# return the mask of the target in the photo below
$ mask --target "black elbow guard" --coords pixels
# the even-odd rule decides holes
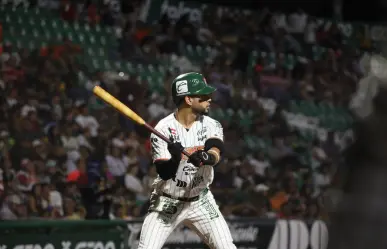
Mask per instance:
[[[204,150],[207,151],[212,148],[215,147],[218,149],[219,149],[220,153],[222,154],[224,150],[224,144],[222,140],[215,138],[208,138],[210,139],[206,140],[204,147]]]
[[[155,161],[154,163],[156,167],[156,170],[161,179],[166,181],[174,177],[177,171],[179,164],[179,162],[175,160],[171,159],[166,161],[165,160]]]

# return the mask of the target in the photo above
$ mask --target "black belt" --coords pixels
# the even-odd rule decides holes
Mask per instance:
[[[206,190],[203,190],[201,194],[197,196],[193,197],[174,197],[168,194],[163,192],[161,195],[165,197],[166,197],[177,200],[185,202],[193,202],[199,200],[201,196],[203,196],[208,192],[208,188],[204,189]]]

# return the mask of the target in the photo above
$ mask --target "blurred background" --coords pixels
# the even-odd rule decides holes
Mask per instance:
[[[152,124],[173,111],[174,107],[170,94],[170,81],[180,73],[192,71],[203,72],[210,84],[217,88],[210,115],[222,123],[225,133],[226,159],[216,170],[215,178],[211,188],[224,215],[228,218],[240,217],[318,219],[329,221],[342,196],[348,164],[341,155],[353,141],[352,125],[358,120],[348,107],[358,87],[358,81],[368,73],[361,59],[376,52],[387,39],[387,27],[382,25],[386,5],[376,1],[353,3],[338,1],[224,1],[126,0],[30,0],[2,0],[0,7],[0,166],[0,220],[36,219],[133,219],[143,217],[147,211],[151,184],[157,175],[151,161],[149,134],[92,95],[92,86],[99,85],[110,92]]]

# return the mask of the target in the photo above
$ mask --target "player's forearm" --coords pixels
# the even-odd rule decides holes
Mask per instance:
[[[213,147],[207,151],[210,154],[214,156],[215,160],[214,166],[215,165],[219,163],[221,158],[220,154],[220,150],[218,148],[214,147]]]
[[[209,138],[205,143],[204,149],[209,153],[214,156],[215,161],[214,165],[216,165],[220,162],[222,153],[224,149],[224,145],[223,141],[217,138]]]
[[[173,158],[172,158],[168,160],[159,160],[154,162],[155,166],[156,166],[156,170],[161,179],[166,181],[174,177],[177,171],[177,169],[179,165],[179,161]]]

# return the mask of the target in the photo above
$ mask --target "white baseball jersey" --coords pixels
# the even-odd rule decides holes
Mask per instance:
[[[215,138],[223,140],[223,128],[219,122],[207,116],[202,116],[192,125],[190,129],[187,129],[176,120],[174,112],[163,119],[154,127],[157,130],[167,137],[172,139],[176,142],[180,142],[187,152],[191,153],[204,148],[204,145],[207,139],[211,138]],[[191,197],[198,196],[202,190],[206,188],[212,183],[214,175],[213,167],[204,165],[198,168],[187,162],[187,157],[183,155],[178,168],[175,178],[164,181],[159,177],[154,181],[153,186],[156,193],[164,192],[174,197]],[[151,142],[153,161],[162,160],[168,160],[172,157],[167,148],[167,143],[153,134],[151,136]]]

